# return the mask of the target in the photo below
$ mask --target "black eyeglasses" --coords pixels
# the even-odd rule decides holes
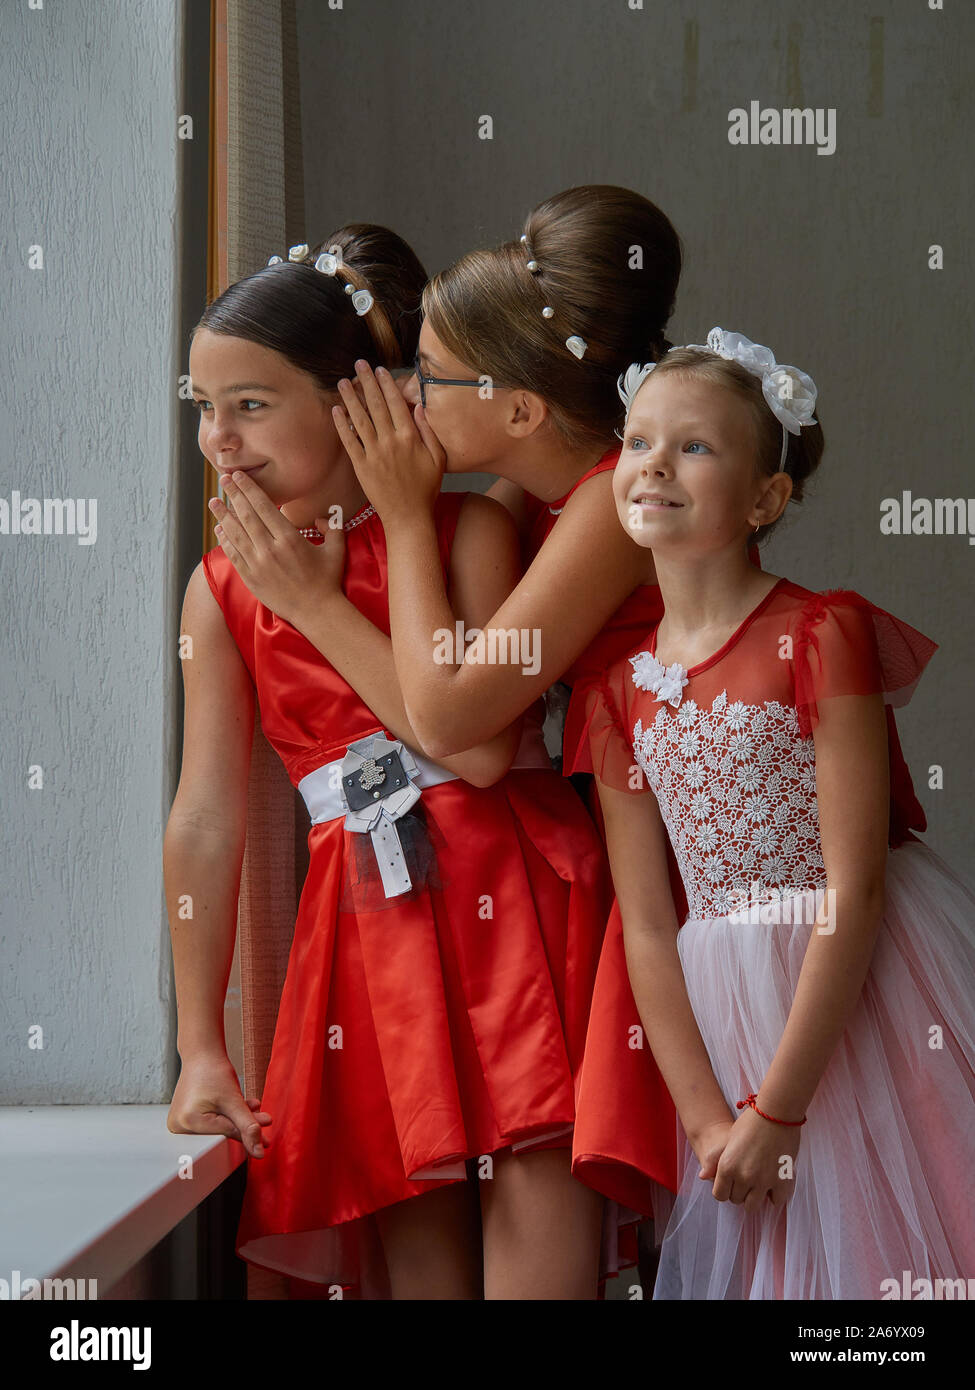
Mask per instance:
[[[414,370],[420,386],[421,404],[425,407],[426,402],[425,395],[425,384],[445,384],[480,387],[486,383],[481,379],[459,379],[443,378],[424,374],[421,369],[419,353],[414,360]]]

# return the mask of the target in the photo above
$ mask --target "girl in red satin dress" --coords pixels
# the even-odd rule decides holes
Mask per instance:
[[[358,484],[329,415],[336,381],[359,356],[394,369],[413,356],[422,268],[402,242],[384,229],[357,226],[239,282],[210,306],[193,337],[191,368],[203,452],[224,478],[234,511],[216,503],[222,546],[207,553],[188,585],[182,625],[195,653],[183,666],[187,702],[183,770],[166,834],[165,871],[175,958],[182,1070],[170,1113],[171,1130],[230,1133],[248,1147],[248,1182],[236,1246],[241,1257],[293,1276],[370,1297],[592,1298],[596,1291],[601,1201],[569,1173],[576,1087],[610,887],[602,847],[582,805],[546,759],[538,706],[471,749],[433,762],[422,751],[397,687],[389,638],[387,559],[383,526]],[[225,1051],[220,1014],[232,950],[255,698],[265,733],[310,809],[309,861],[263,1095],[244,1101]],[[504,508],[476,494],[444,493],[434,506],[439,568],[457,619],[474,629],[496,609],[519,576],[518,536]],[[255,580],[262,548],[289,545],[312,586],[329,570],[336,600],[357,613],[361,625],[329,642],[332,608],[323,596],[318,649],[289,622],[280,595]],[[195,902],[194,921],[182,922],[177,903],[188,892]]]
[[[341,411],[338,436],[351,443],[356,475],[384,523],[390,570],[390,623],[397,674],[412,717],[432,755],[445,756],[495,734],[556,686],[563,700],[573,681],[585,693],[584,675],[625,653],[660,611],[651,558],[619,529],[612,497],[612,468],[619,449],[617,375],[639,353],[662,354],[681,264],[680,239],[662,211],[633,190],[601,185],[572,188],[540,203],[525,220],[525,238],[467,254],[434,277],[424,290],[415,377],[402,383],[357,362],[357,386],[339,382],[344,404],[355,409],[356,435]],[[600,905],[609,925],[589,1027],[623,1042],[610,1069],[584,1066],[578,1080],[572,1172],[627,1210],[607,1210],[601,1271],[606,1276],[637,1259],[633,1223],[639,1215],[663,1214],[677,1181],[676,1115],[649,1050],[628,1048],[626,1027],[640,1024],[627,979],[611,890]],[[464,661],[431,661],[431,635],[454,621],[438,555],[436,508],[444,471],[495,474],[489,495],[502,502],[518,526],[526,574],[482,626],[536,635],[539,661],[533,669],[481,660],[476,644]],[[253,564],[259,582],[275,588],[295,627],[322,649],[337,630],[358,632],[359,615],[328,591],[328,582],[306,583],[287,549],[265,547]],[[567,735],[580,723],[575,695],[568,711]],[[635,1110],[654,1118],[639,1130],[627,1122]],[[319,610],[326,599],[332,607],[332,627],[324,629]]]

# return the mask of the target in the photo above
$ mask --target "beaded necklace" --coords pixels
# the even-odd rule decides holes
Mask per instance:
[[[375,508],[367,502],[353,517],[343,524],[343,530],[348,531],[361,524],[375,513]],[[297,528],[300,534],[311,542],[320,544],[324,542],[324,536],[313,526],[309,527]]]

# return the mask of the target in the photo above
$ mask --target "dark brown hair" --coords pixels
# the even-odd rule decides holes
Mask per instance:
[[[287,260],[265,268],[233,284],[208,306],[195,328],[246,339],[278,352],[293,365],[313,377],[322,389],[333,390],[341,377],[353,377],[356,358],[393,369],[413,364],[418,339],[421,295],[427,274],[410,247],[392,231],[376,224],[347,224],[315,247],[300,261]],[[366,314],[358,315],[345,288],[348,283],[356,290],[367,289],[375,301]],[[341,262],[337,274],[331,277],[313,268],[318,254],[332,250]]]
[[[825,447],[818,400],[815,409],[817,423],[803,426],[798,436],[787,432],[788,447],[785,459],[780,469],[783,428],[764,397],[761,379],[738,363],[703,349],[682,347],[671,350],[655,369],[653,375],[677,372],[707,381],[732,392],[748,406],[753,419],[757,451],[758,473],[770,476],[780,471],[786,472],[792,481],[791,501],[799,503],[803,500],[806,483],[819,464]],[[759,528],[758,532],[748,538],[749,544],[761,542],[772,532],[786,514],[786,509],[776,521]]]
[[[554,425],[570,444],[610,447],[621,415],[616,379],[630,362],[656,360],[671,346],[663,333],[673,308],[682,262],[681,240],[663,212],[639,193],[611,185],[573,187],[542,202],[529,214],[523,229],[528,246],[516,239],[494,248],[472,251],[431,279],[423,294],[423,309],[434,331],[453,355],[499,386],[521,387],[541,394],[550,409]],[[570,334],[580,336],[588,346],[581,361],[565,345]],[[538,264],[535,274],[526,269],[530,257]],[[551,318],[541,315],[545,305],[555,310]]]

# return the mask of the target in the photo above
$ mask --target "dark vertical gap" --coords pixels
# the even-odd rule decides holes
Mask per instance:
[[[245,1162],[224,1180],[203,1204],[196,1209],[196,1267],[197,1287],[195,1298],[201,1301],[247,1299],[247,1265],[235,1253],[235,1241],[246,1184],[247,1166]]]
[[[284,165],[285,183],[285,244],[289,246],[307,240],[314,242],[317,238],[305,225],[304,172],[303,167],[301,110],[296,7],[295,0],[281,0]]]
[[[176,284],[175,357],[167,385],[176,403],[175,445],[176,451],[173,491],[168,503],[173,522],[169,530],[175,551],[169,582],[174,586],[172,618],[163,663],[174,727],[166,741],[171,757],[166,790],[168,812],[178,784],[184,717],[182,681],[178,654],[179,624],[182,602],[189,576],[199,560],[204,543],[201,524],[202,471],[196,437],[196,417],[190,403],[178,395],[178,381],[188,370],[189,334],[206,305],[208,227],[210,6],[182,0],[180,17],[181,45],[178,55],[178,109],[173,113],[174,129],[181,115],[193,117],[193,139],[176,139]],[[170,1036],[175,1039],[177,1030],[175,993],[170,965]],[[174,1085],[178,1074],[178,1059],[173,1046],[167,1082]]]
[[[190,115],[193,121],[193,139],[177,141],[177,177],[176,358],[172,372],[172,389],[175,395],[177,379],[188,371],[189,334],[207,305],[207,284],[209,167],[211,5],[194,0],[182,0],[180,9],[181,43],[178,59],[179,116]],[[170,1233],[157,1250],[163,1266],[152,1277],[171,1299],[233,1299],[246,1297],[246,1269],[233,1252],[237,1221],[242,1199],[245,1169],[243,1165]],[[174,489],[169,503],[175,517],[171,532],[175,549],[172,579],[176,591],[173,623],[165,664],[167,672],[175,671],[174,734],[171,746],[178,751],[182,746],[184,709],[177,651],[179,618],[186,584],[206,544],[202,526],[203,470],[197,442],[197,419],[188,401],[177,398],[176,463]],[[170,799],[175,793],[179,774],[178,753],[170,772]],[[172,1075],[175,1083],[179,1063],[174,1050]],[[174,992],[172,1038],[176,1036]]]
[[[281,0],[284,165],[285,205],[285,244],[290,245],[305,241],[314,244],[324,233],[324,229],[309,228],[306,224],[303,151],[302,145],[301,101],[296,4],[294,0]],[[294,804],[294,867],[296,900],[300,898],[309,863],[307,840],[309,818],[303,799],[295,791]]]
[[[199,561],[204,543],[201,524],[202,469],[196,439],[196,417],[190,403],[178,393],[179,378],[188,372],[189,334],[206,305],[208,235],[210,6],[182,0],[179,16],[180,46],[177,55],[177,108],[172,114],[175,135],[180,116],[192,116],[193,139],[176,139],[176,268],[174,294],[176,309],[174,354],[167,386],[175,403],[175,464],[172,493],[168,500],[172,524],[168,529],[174,549],[168,582],[172,585],[172,614],[163,663],[167,707],[172,711],[173,728],[166,731],[165,746],[171,759],[165,788],[167,816],[178,784],[184,720],[182,680],[178,654],[179,626],[183,597],[190,574]],[[176,1005],[171,963],[169,967],[170,1014],[168,1035],[175,1041],[177,1030]],[[176,1085],[178,1060],[174,1044],[168,1060],[166,1085]]]
[[[210,94],[210,5],[182,0],[182,49],[180,55],[180,113],[193,116],[193,140],[178,141],[177,266],[177,356],[172,382],[188,371],[189,335],[206,306],[207,284]],[[175,493],[170,502],[176,513],[175,540],[177,553],[174,577],[181,603],[186,584],[206,545],[201,526],[203,466],[197,443],[197,418],[188,400],[178,401],[178,460]],[[180,739],[182,735],[182,710],[180,706]]]

